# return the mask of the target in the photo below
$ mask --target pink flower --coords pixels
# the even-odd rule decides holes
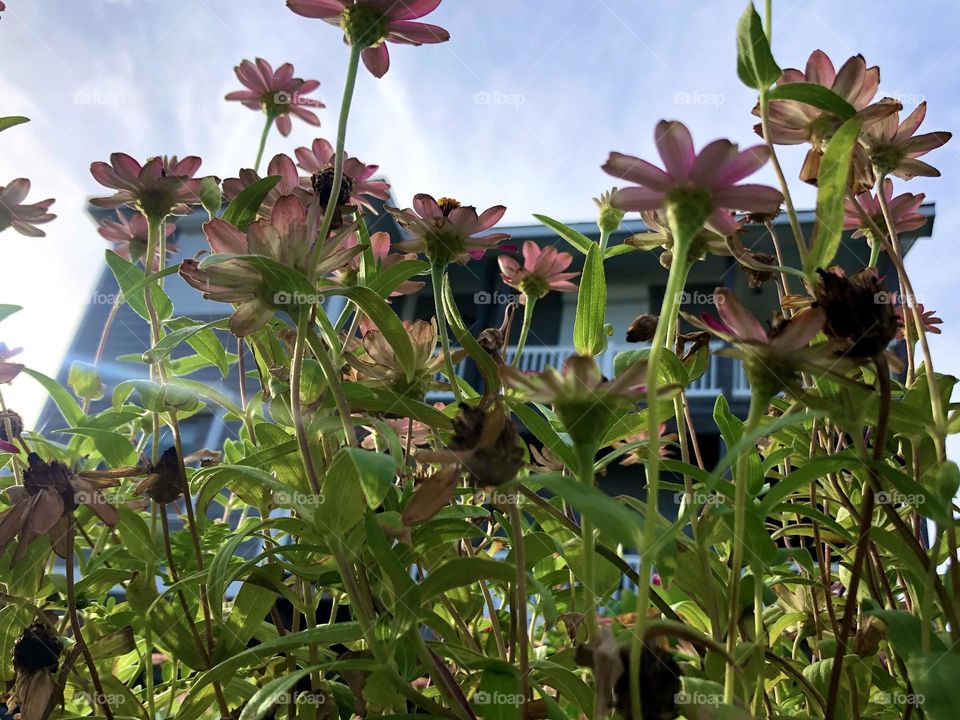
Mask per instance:
[[[901,233],[918,229],[926,223],[927,217],[917,211],[926,197],[923,193],[916,194],[905,193],[893,198],[893,182],[888,177],[883,184],[882,191],[887,202],[896,232]],[[856,229],[852,237],[864,237],[866,229],[857,210],[857,205],[880,227],[886,227],[878,195],[867,190],[856,195],[856,204],[848,197],[845,202],[844,230]]]
[[[507,209],[501,205],[489,208],[479,215],[475,207],[462,205],[454,199],[441,197],[439,201],[426,194],[419,194],[414,197],[413,209],[399,210],[395,208],[387,208],[401,226],[413,235],[412,240],[396,244],[397,248],[404,251],[423,252],[433,264],[444,266],[451,262],[466,263],[470,257],[480,259],[486,251],[495,247],[502,241],[509,238],[510,234],[500,233],[478,235],[494,226],[502,217]]]
[[[369,239],[369,244],[376,266],[373,270],[377,273],[381,273],[401,261],[416,258],[415,253],[391,253],[391,242],[390,235],[385,232],[374,232]],[[357,277],[360,269],[360,255],[354,255],[344,267],[334,271],[334,277],[340,285],[348,286],[356,284]],[[391,293],[390,297],[412,294],[417,292],[424,286],[424,282],[408,280],[402,283]],[[352,233],[347,236],[342,245],[344,249],[355,248],[361,244],[357,233]],[[366,317],[361,322],[361,328],[364,328],[363,322],[370,319]]]
[[[365,66],[376,77],[383,77],[389,69],[390,59],[385,42],[414,45],[441,43],[449,40],[449,33],[444,29],[434,25],[412,21],[421,18],[436,9],[442,0],[287,0],[288,7],[301,16],[320,19],[330,24],[343,28],[347,42],[363,49],[362,58]]]
[[[110,157],[110,163],[94,162],[91,166],[91,173],[100,184],[117,191],[113,196],[93,198],[90,202],[96,206],[106,208],[116,208],[125,204],[136,209],[148,218],[161,218],[170,215],[186,215],[191,213],[189,206],[200,204],[200,179],[194,177],[202,162],[199,157],[190,156],[180,160],[175,157],[153,157],[143,166],[126,153],[113,153]]]
[[[148,223],[145,217],[139,214],[125,214],[119,209],[116,214],[116,220],[106,219],[102,220],[98,229],[100,235],[114,244],[114,251],[123,258],[134,262],[143,261],[147,250],[148,236]],[[165,223],[164,230],[165,237],[169,238],[175,232],[175,224]],[[156,273],[160,268],[159,247],[151,270]],[[177,249],[176,245],[167,243],[166,250],[168,254],[175,253]]]
[[[278,176],[280,179],[263,200],[258,213],[260,217],[269,217],[276,202],[282,197],[288,195],[296,195],[304,205],[309,203],[311,196],[309,192],[301,188],[301,179],[293,160],[285,154],[278,154],[272,158],[267,168],[266,177]],[[248,186],[261,179],[257,172],[251,169],[241,169],[238,177],[225,179],[222,186],[225,199],[230,202]]]
[[[736,145],[726,140],[717,140],[710,143],[697,155],[689,131],[681,122],[663,120],[656,125],[655,141],[667,171],[638,158],[613,152],[603,167],[607,173],[640,185],[617,190],[612,199],[612,205],[626,211],[650,211],[663,209],[673,200],[707,206],[710,213],[705,225],[724,236],[734,235],[739,227],[730,210],[737,210],[766,214],[776,214],[783,199],[780,192],[768,186],[736,183],[758,170],[769,158],[769,149],[761,144],[739,152]]]
[[[275,119],[277,128],[282,136],[288,136],[292,129],[291,114],[310,124],[320,126],[320,121],[315,113],[306,108],[310,107],[321,108],[326,107],[321,101],[305,97],[317,89],[321,83],[315,80],[305,80],[293,76],[294,68],[292,64],[286,62],[274,71],[270,63],[261,58],[256,58],[255,63],[244,59],[234,70],[239,80],[247,89],[234,91],[227,94],[225,99],[229,101],[239,101],[246,107],[256,110],[262,110]]]
[[[348,204],[365,207],[375,213],[373,206],[365,196],[388,200],[390,185],[385,181],[371,179],[379,169],[379,165],[368,165],[344,153],[343,160],[343,185],[348,191],[341,190],[341,196],[348,197]],[[317,138],[313,142],[311,147],[299,147],[295,152],[300,167],[312,176],[330,173],[332,182],[332,174],[335,151],[334,147],[325,139]],[[307,187],[312,187],[312,178],[305,178],[302,182]]]
[[[5,384],[10,382],[26,367],[22,364],[9,362],[9,359],[17,355],[22,352],[22,348],[9,349],[4,343],[0,343],[0,384]]]
[[[941,330],[938,326],[942,324],[943,320],[935,315],[936,311],[932,310],[925,310],[924,305],[918,302],[917,308],[921,316],[924,331],[933,334],[941,334]],[[904,305],[898,305],[895,310],[897,317],[897,323],[899,327],[896,336],[898,340],[904,339],[903,327],[908,322],[910,323],[911,335],[915,335],[915,329],[912,310]]]
[[[865,128],[861,138],[867,149],[870,160],[881,174],[891,174],[906,180],[916,176],[939,177],[940,171],[918,158],[943,145],[953,136],[951,132],[940,131],[914,135],[926,116],[926,102],[922,102],[901,124],[898,111]]]
[[[504,283],[523,292],[522,302],[526,302],[528,296],[534,299],[543,298],[550,290],[565,291],[577,291],[577,286],[570,281],[578,276],[578,272],[565,272],[572,262],[573,258],[571,254],[557,251],[552,245],[542,249],[533,241],[526,241],[523,246],[524,262],[522,266],[512,257],[502,254],[498,259]]]
[[[46,234],[34,226],[52,221],[57,216],[48,212],[49,208],[55,202],[52,198],[33,204],[23,204],[31,186],[30,180],[24,178],[17,178],[5,186],[0,186],[0,232],[11,227],[21,234],[32,237],[42,237]]]
[[[720,320],[705,312],[701,316],[702,323],[715,334],[727,341],[735,344],[761,346],[766,350],[786,355],[804,349],[824,325],[824,318],[821,311],[811,308],[801,311],[790,320],[780,324],[776,330],[764,328],[754,315],[742,305],[734,293],[726,288],[717,288],[714,292],[714,301]]]

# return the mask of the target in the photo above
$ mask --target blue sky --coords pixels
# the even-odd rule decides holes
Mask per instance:
[[[454,196],[474,206],[508,205],[507,223],[529,223],[535,211],[569,221],[593,218],[593,198],[613,184],[599,168],[611,149],[655,159],[653,125],[660,118],[680,119],[690,126],[698,147],[719,136],[754,144],[753,94],[735,76],[734,32],[744,2],[695,0],[447,0],[429,19],[449,29],[453,39],[445,45],[417,48],[392,46],[392,68],[383,81],[361,74],[347,144],[349,152],[379,166],[405,206],[416,192]],[[34,182],[31,199],[58,198],[46,239],[27,239],[9,230],[0,236],[3,272],[0,302],[25,305],[26,310],[2,324],[0,340],[24,348],[23,362],[53,375],[100,273],[105,245],[85,211],[86,198],[100,192],[87,168],[118,149],[142,159],[155,154],[201,155],[204,171],[228,178],[253,162],[263,117],[222,97],[238,85],[232,69],[241,59],[262,56],[275,65],[290,60],[301,77],[321,80],[318,96],[327,103],[320,129],[296,122],[290,138],[271,135],[266,157],[310,143],[317,135],[333,139],[347,53],[337,29],[289,13],[281,0],[8,0],[0,25],[0,113],[29,115],[34,122],[0,134],[0,184],[24,175]],[[909,110],[923,98],[929,103],[925,130],[956,130],[960,122],[960,10],[955,0],[906,3],[887,0],[774,0],[774,53],[781,66],[802,67],[811,50],[823,48],[838,65],[857,52],[881,67],[881,94],[900,98]],[[918,295],[943,318],[946,336],[931,339],[938,370],[960,375],[960,306],[955,302],[960,212],[949,201],[960,196],[960,139],[926,157],[945,177],[899,184],[900,191],[924,192],[937,203],[936,233],[913,252],[908,263]],[[3,391],[11,404],[30,416],[43,396],[28,378]],[[780,154],[790,179],[796,177],[804,150],[784,147]],[[793,186],[798,207],[811,208],[814,194],[796,182]],[[774,182],[766,170],[757,179]]]

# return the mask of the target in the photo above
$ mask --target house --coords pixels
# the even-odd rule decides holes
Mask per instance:
[[[616,256],[606,262],[608,297],[606,321],[614,327],[607,352],[599,360],[606,375],[611,376],[614,353],[629,347],[625,341],[627,327],[638,314],[658,311],[667,277],[656,252],[637,250]],[[711,418],[717,396],[724,395],[735,414],[745,415],[750,392],[741,366],[732,359],[712,356],[706,374],[688,389],[689,405],[703,455],[708,467],[724,452]],[[451,285],[461,314],[474,333],[500,325],[505,308],[516,292],[501,281],[495,253],[489,253],[482,259],[451,268]],[[573,351],[572,334],[577,294],[552,292],[537,303],[534,321],[522,360],[521,369],[535,371],[548,365],[559,366]],[[759,317],[770,317],[778,302],[771,282],[758,289],[749,289],[745,275],[732,257],[710,256],[692,268],[682,309],[693,314],[710,307],[712,293],[717,286],[731,287]],[[115,319],[102,356],[100,372],[108,388],[133,377],[145,377],[148,369],[139,358],[150,345],[147,325],[127,306],[123,306]],[[118,286],[110,270],[105,267],[57,378],[64,385],[73,362],[92,363]],[[225,438],[235,435],[238,424],[224,422],[224,411],[212,405],[183,424],[185,450],[219,447]],[[166,291],[174,303],[175,315],[206,322],[228,315],[225,305],[206,300],[175,274],[165,280]],[[206,214],[201,211],[179,220],[173,241],[178,245],[178,258],[191,257],[208,247],[201,229]],[[401,319],[432,318],[435,310],[429,282],[420,293],[393,299]],[[239,401],[238,373],[236,363],[225,376],[213,367],[203,368],[189,376]],[[507,227],[518,247],[526,240],[571,250],[553,231],[541,224]],[[866,266],[869,252],[865,241],[845,238],[836,262],[851,271]],[[638,493],[637,469],[614,466],[603,481],[608,491]],[[744,245],[756,252],[775,253],[765,226],[747,226]],[[396,242],[404,236],[392,217],[381,208],[367,219],[371,232],[387,231]],[[797,253],[785,215],[773,222],[788,264],[798,265]],[[66,425],[52,402],[46,405],[36,430],[53,436]],[[928,237],[933,230],[934,206],[928,203],[919,210],[930,219],[923,228],[901,237],[902,252],[907,253],[919,237]],[[641,221],[630,216],[610,239],[611,248],[644,228]],[[599,236],[593,222],[574,223],[573,228],[594,240]],[[879,269],[892,291],[895,286],[895,273],[883,257]],[[809,238],[814,218],[810,211],[799,214],[802,227]],[[333,298],[324,308],[334,318],[342,308],[343,298]],[[237,352],[237,342],[227,332],[219,332],[229,351]],[[476,371],[468,361],[462,368],[468,379],[477,382]],[[580,270],[584,255],[574,250],[574,270]],[[173,358],[193,353],[184,345]],[[108,406],[110,392],[93,409]],[[92,208],[93,219],[103,218],[103,211]],[[519,331],[519,321],[513,327],[513,344]],[[429,400],[450,400],[436,393]]]

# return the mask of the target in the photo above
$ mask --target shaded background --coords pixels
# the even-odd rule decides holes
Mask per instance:
[[[721,135],[745,144],[759,142],[752,130],[755,94],[740,84],[735,71],[734,27],[745,3],[737,1],[674,0],[657,4],[628,0],[448,0],[428,20],[450,29],[451,43],[415,48],[391,45],[392,69],[382,81],[361,72],[347,142],[348,152],[380,167],[404,207],[418,191],[451,196],[479,207],[507,204],[506,223],[526,224],[537,211],[568,222],[594,217],[592,199],[614,183],[598,168],[612,149],[655,159],[652,128],[659,118],[681,119],[691,127],[697,147]],[[25,348],[20,361],[54,376],[80,317],[90,302],[103,302],[93,291],[106,246],[86,212],[86,198],[102,191],[89,174],[89,163],[121,150],[142,160],[156,154],[201,155],[204,172],[227,178],[253,163],[264,116],[222,99],[239,86],[232,69],[243,58],[263,57],[276,66],[290,60],[300,77],[321,80],[321,129],[296,121],[289,139],[272,133],[264,159],[324,137],[333,141],[347,54],[336,28],[294,15],[277,0],[8,0],[0,24],[0,115],[28,115],[33,121],[0,134],[0,184],[25,175],[34,182],[29,201],[55,196],[58,219],[44,227],[49,237],[29,240],[11,230],[0,235],[0,301],[26,307],[0,327],[0,341]],[[960,122],[960,4],[939,0],[910,4],[885,0],[774,0],[774,54],[782,67],[802,67],[812,49],[822,48],[838,65],[858,51],[881,68],[880,94],[899,98],[908,112],[922,99],[930,103],[922,131],[955,130]],[[908,263],[920,301],[943,317],[946,336],[930,336],[938,370],[960,375],[960,306],[955,302],[960,211],[949,202],[960,195],[960,139],[924,157],[943,171],[944,178],[897,183],[897,191],[923,192],[937,204],[936,232],[912,250]],[[38,414],[45,393],[25,375],[4,392],[9,404],[29,418]],[[796,178],[805,149],[791,146],[779,152],[789,178]],[[791,183],[798,208],[812,208],[814,192],[797,181]],[[766,169],[754,179],[776,184]]]

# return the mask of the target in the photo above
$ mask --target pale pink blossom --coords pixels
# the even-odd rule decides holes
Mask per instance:
[[[577,285],[570,281],[578,276],[579,272],[565,272],[574,259],[570,253],[560,252],[553,246],[548,246],[542,249],[533,241],[526,241],[523,246],[524,261],[522,265],[513,257],[506,255],[499,256],[498,260],[504,283],[523,292],[522,302],[526,302],[527,295],[535,300],[543,297],[551,290],[568,292],[577,290]]]
[[[226,100],[241,102],[245,107],[266,112],[268,116],[275,119],[277,128],[282,136],[288,136],[292,129],[291,116],[295,116],[311,125],[320,126],[320,121],[316,114],[307,108],[322,108],[326,106],[320,101],[306,97],[320,86],[317,80],[304,80],[293,75],[295,69],[291,63],[285,63],[274,70],[270,63],[261,58],[256,58],[255,63],[245,59],[234,69],[237,77],[246,89],[233,91],[226,95]]]
[[[918,211],[925,198],[923,193],[916,194],[906,193],[893,197],[893,181],[887,177],[883,184],[882,191],[886,200],[896,232],[901,233],[918,229],[925,225],[927,220],[926,216]],[[870,219],[878,226],[882,228],[886,227],[885,221],[878,195],[867,190],[856,195],[856,204],[848,197],[845,202],[844,229],[855,229],[853,237],[864,237],[867,228],[857,209],[857,204]]]
[[[136,209],[149,218],[161,218],[170,215],[186,215],[192,212],[189,206],[200,204],[201,179],[194,177],[202,162],[199,157],[190,156],[180,160],[176,157],[153,157],[143,165],[127,154],[118,152],[110,155],[110,163],[94,162],[91,166],[91,173],[100,184],[117,191],[112,196],[93,198],[90,202],[96,206],[110,209],[126,205]]]
[[[861,137],[871,161],[880,174],[892,174],[907,181],[915,176],[940,177],[939,170],[918,158],[943,145],[952,138],[952,133],[944,131],[929,132],[919,135],[915,134],[925,117],[926,109],[926,102],[922,102],[902,123],[899,119],[899,112],[895,112],[865,128]]]
[[[55,201],[51,198],[36,203],[28,204],[23,203],[31,187],[30,179],[22,178],[17,178],[5,186],[0,186],[0,232],[11,227],[22,235],[33,237],[42,237],[46,234],[35,226],[54,220],[57,216],[47,212]]]
[[[358,207],[364,207],[373,212],[376,212],[368,198],[389,199],[390,184],[385,181],[372,179],[380,167],[376,165],[369,165],[349,155],[345,152],[343,156],[343,186],[348,189],[345,194],[342,189],[340,193],[348,198],[348,204]],[[299,147],[295,152],[300,167],[312,176],[332,172],[335,155],[335,148],[326,139],[316,138],[310,147]],[[312,187],[312,177],[301,179],[301,184],[308,188]]]
[[[270,160],[265,177],[275,176],[280,178],[276,185],[267,193],[258,211],[258,216],[269,218],[275,203],[282,197],[288,195],[296,195],[304,205],[308,204],[311,198],[310,192],[301,187],[301,180],[295,164],[291,158],[284,154],[278,154]],[[247,168],[239,171],[238,177],[224,180],[222,186],[225,201],[230,202],[246,188],[261,179],[259,175],[255,170]]]
[[[143,261],[146,254],[148,242],[148,223],[144,215],[125,213],[118,209],[116,215],[116,219],[105,219],[100,222],[98,229],[99,234],[114,245],[113,250],[122,257],[133,262]],[[168,238],[175,232],[175,225],[171,223],[164,223],[164,236]],[[160,269],[160,253],[157,247],[152,270],[154,272]],[[177,246],[171,243],[166,243],[166,254],[171,254],[177,251]]]

